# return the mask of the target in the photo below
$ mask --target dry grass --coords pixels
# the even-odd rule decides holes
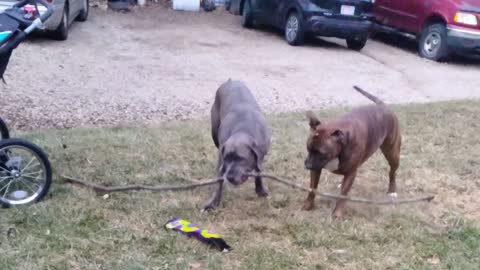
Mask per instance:
[[[299,211],[305,194],[269,182],[270,199],[257,199],[251,183],[226,191],[221,210],[211,214],[202,214],[199,210],[210,194],[208,188],[189,192],[164,194],[143,192],[124,194],[113,194],[107,199],[95,196],[93,192],[77,187],[62,184],[57,177],[49,197],[41,204],[0,211],[0,269],[292,269],[477,269],[480,264],[480,215],[478,209],[480,202],[480,147],[478,142],[480,111],[480,101],[466,101],[395,107],[401,119],[405,137],[398,183],[400,197],[407,197],[434,192],[438,196],[433,203],[394,207],[368,206],[350,203],[346,220],[340,223],[330,220],[330,204],[317,199],[317,208],[312,212]],[[214,176],[216,150],[211,140],[208,121],[189,121],[170,123],[155,127],[100,129],[77,129],[65,131],[53,131],[22,135],[47,149],[58,175],[62,173],[100,181],[105,184],[148,183],[187,183],[189,178],[202,179]],[[284,114],[270,117],[269,121],[273,132],[273,144],[266,166],[267,172],[299,180],[306,185],[308,173],[302,168],[307,128],[303,114]],[[180,217],[222,234],[235,251],[225,254],[206,248],[200,243],[162,228],[163,223],[172,217]],[[361,169],[351,195],[380,198],[385,195],[387,184],[387,165],[382,156],[376,155]],[[335,191],[340,178],[332,175],[322,175],[321,190]],[[323,118],[332,117],[345,110],[319,112]],[[63,150],[62,142],[69,147]],[[8,232],[17,231],[13,237]]]

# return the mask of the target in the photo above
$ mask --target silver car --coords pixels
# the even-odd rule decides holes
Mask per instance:
[[[89,0],[45,0],[54,5],[54,11],[51,17],[45,22],[43,31],[50,33],[53,38],[59,40],[66,40],[68,37],[68,29],[71,23],[76,20],[79,21],[86,21],[89,13]],[[14,0],[0,0],[0,14],[6,9],[11,7],[18,1]],[[23,8],[26,13],[34,13],[34,6],[28,5]],[[38,9],[41,15],[47,9],[41,5],[38,5]]]

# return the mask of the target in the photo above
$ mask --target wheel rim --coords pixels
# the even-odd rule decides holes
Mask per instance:
[[[63,23],[64,28],[67,28],[68,26],[67,13],[66,9],[63,14],[62,25]]]
[[[287,21],[286,28],[286,36],[287,40],[291,42],[295,40],[297,36],[299,25],[298,18],[294,15],[290,15]]]
[[[424,49],[425,53],[429,56],[433,56],[436,55],[440,48],[442,40],[441,36],[439,33],[433,32],[434,33],[429,33],[425,39],[424,44]]]
[[[248,0],[245,4],[243,11],[242,18],[242,23],[245,24],[246,24],[247,20],[247,15],[250,7],[249,6]]]
[[[19,145],[14,145],[10,146],[7,146],[0,149],[0,200],[1,200],[11,205],[18,205],[27,204],[36,200],[42,192],[47,182],[47,172],[45,165],[37,154],[30,149]]]

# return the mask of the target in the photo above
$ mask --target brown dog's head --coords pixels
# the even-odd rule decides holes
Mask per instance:
[[[305,161],[305,169],[316,171],[321,171],[324,166],[329,162],[339,157],[339,156],[347,142],[348,138],[348,134],[338,128],[334,128],[328,125],[322,125],[316,116],[312,112],[308,112],[307,116],[311,130],[310,134],[307,140],[307,145],[308,155]]]
[[[220,148],[220,161],[219,174],[226,177],[227,180],[234,185],[238,185],[244,183],[248,178],[247,174],[253,171],[261,172],[261,157],[255,142],[250,136],[242,135],[230,137]]]

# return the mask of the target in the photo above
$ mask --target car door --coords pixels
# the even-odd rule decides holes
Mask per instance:
[[[277,26],[278,18],[278,7],[280,0],[255,0],[258,7],[258,14],[255,18],[265,24],[272,26]]]
[[[420,16],[424,6],[426,6],[433,0],[404,0],[399,2],[399,16],[402,23],[402,30],[413,33],[416,33],[418,30],[420,24],[421,26],[420,20]]]
[[[380,23],[387,26],[401,29],[403,24],[402,17],[400,14],[401,6],[404,1],[412,1],[410,0],[377,0],[374,4],[374,11],[376,19]]]

